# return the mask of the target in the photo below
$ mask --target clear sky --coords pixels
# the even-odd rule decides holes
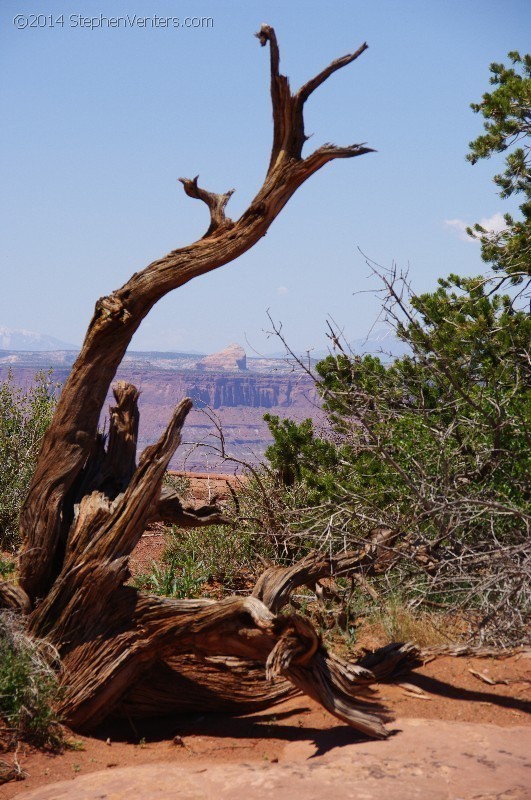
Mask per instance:
[[[343,326],[348,339],[363,337],[378,315],[378,300],[366,291],[375,285],[357,248],[381,264],[407,267],[416,290],[427,290],[450,271],[471,275],[482,271],[478,245],[464,240],[463,224],[496,218],[511,207],[497,196],[491,178],[502,162],[483,162],[473,167],[465,159],[468,142],[480,133],[483,123],[468,107],[488,88],[488,64],[503,60],[509,50],[529,51],[531,4],[525,0],[371,0],[267,0],[2,0],[0,7],[1,270],[0,325],[43,332],[75,344],[81,342],[96,299],[119,286],[154,259],[203,235],[207,225],[207,208],[185,196],[177,177],[200,174],[202,185],[214,191],[236,190],[226,211],[236,219],[259,188],[268,163],[271,138],[268,54],[252,35],[264,20],[275,27],[281,50],[281,67],[295,88],[332,60],[368,42],[369,50],[323,85],[306,105],[307,152],[328,140],[340,145],[366,141],[379,152],[327,165],[297,192],[261,242],[239,260],[170,294],[151,312],[133,341],[133,348],[211,352],[235,341],[264,353],[281,350],[279,343],[266,337],[268,307],[295,349],[322,348],[327,314]],[[212,17],[208,28],[100,27],[81,27],[80,17]],[[36,14],[52,15],[55,26],[16,28],[34,20]]]

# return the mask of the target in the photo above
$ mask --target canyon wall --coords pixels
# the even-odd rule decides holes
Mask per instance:
[[[190,396],[195,403],[183,432],[183,442],[171,463],[171,468],[195,471],[214,470],[231,473],[236,467],[230,462],[224,462],[219,453],[220,442],[217,424],[222,428],[226,452],[237,459],[255,464],[261,459],[271,439],[267,425],[262,418],[265,412],[299,421],[311,416],[318,426],[324,421],[314,383],[306,374],[282,367],[270,374],[264,371],[264,364],[254,371],[248,368],[236,372],[220,369],[205,370],[191,363],[187,369],[161,369],[148,362],[132,361],[121,366],[116,378],[132,383],[140,389],[140,421],[139,450],[152,443],[161,435],[176,405],[183,396]],[[33,383],[37,369],[42,369],[42,359],[31,367],[27,354],[22,364],[13,361],[0,363],[0,380],[5,380],[10,368],[16,384],[27,387]],[[62,384],[66,379],[70,368],[63,366],[53,366],[53,381]],[[113,400],[109,394],[101,424],[105,427],[108,408]]]

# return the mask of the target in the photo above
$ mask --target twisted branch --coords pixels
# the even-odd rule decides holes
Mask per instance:
[[[185,193],[190,197],[201,200],[207,205],[210,211],[211,219],[210,225],[205,234],[204,238],[209,236],[220,229],[228,230],[234,227],[234,222],[225,215],[225,208],[234,191],[233,189],[223,194],[217,194],[203,189],[198,186],[198,182],[199,174],[192,179],[179,178],[179,181],[183,184]]]

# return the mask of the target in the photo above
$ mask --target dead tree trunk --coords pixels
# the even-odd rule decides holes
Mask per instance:
[[[292,95],[287,78],[279,73],[279,52],[274,30],[264,24],[257,35],[262,46],[269,42],[274,135],[271,158],[264,184],[247,210],[234,222],[224,214],[231,192],[219,195],[200,189],[197,179],[181,179],[187,196],[204,201],[210,210],[210,225],[202,239],[166,255],[135,275],[120,289],[98,301],[81,350],[61,394],[52,424],[45,437],[36,470],[21,517],[22,544],[20,590],[5,599],[28,613],[28,628],[35,636],[47,636],[60,652],[65,690],[62,712],[74,728],[88,730],[111,713],[154,714],[199,707],[244,710],[267,705],[299,689],[320,701],[332,713],[370,735],[385,737],[380,710],[354,698],[374,677],[373,673],[327,654],[311,626],[303,618],[273,614],[286,600],[286,580],[282,584],[280,601],[270,582],[262,582],[256,597],[241,599],[176,601],[145,596],[127,585],[129,557],[150,519],[167,519],[189,527],[219,521],[217,508],[185,509],[176,494],[161,488],[163,475],[180,439],[180,431],[192,403],[182,399],[160,441],[144,450],[137,467],[135,458],[138,417],[136,388],[125,384],[117,385],[107,446],[96,430],[106,394],[131,338],[152,306],[171,290],[238,257],[258,241],[299,186],[327,162],[371,152],[360,143],[341,148],[327,143],[306,157],[301,156],[305,139],[303,113],[305,101],[332,73],[355,60],[367,47],[336,60]],[[297,579],[290,575],[288,585],[297,585]]]

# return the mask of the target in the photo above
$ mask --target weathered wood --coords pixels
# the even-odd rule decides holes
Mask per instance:
[[[388,564],[390,554],[395,559],[399,554],[393,554],[392,547],[399,533],[389,528],[384,529],[378,528],[373,533],[368,542],[357,551],[346,551],[333,555],[319,551],[312,552],[296,563],[287,567],[274,566],[267,569],[260,577],[255,586],[252,594],[263,602],[272,612],[277,612],[286,604],[295,588],[304,585],[315,591],[318,581],[324,578],[361,572],[365,575],[379,572],[382,559]]]
[[[256,660],[227,656],[200,657],[191,654],[171,657],[155,663],[124,696],[114,711],[116,715],[137,718],[168,715],[179,713],[213,711],[234,714],[246,714],[269,707],[299,693],[298,688],[285,679],[267,680],[263,664]]]
[[[404,675],[424,663],[424,652],[418,647],[411,643],[391,643],[372,652],[366,652],[357,662],[360,666],[370,671],[377,682],[391,682]]]
[[[327,654],[309,623],[299,618],[274,617],[256,598],[228,598],[219,602],[200,601],[176,601],[142,596],[126,587],[113,595],[113,606],[101,609],[99,621],[81,643],[67,652],[62,648],[63,667],[68,676],[62,709],[71,727],[80,730],[90,730],[110,713],[135,707],[137,716],[142,708],[151,714],[156,710],[138,690],[139,683],[162,661],[193,653],[196,659],[194,674],[199,687],[199,697],[205,698],[206,673],[201,664],[211,657],[237,659],[248,680],[258,683],[258,705],[266,699],[274,701],[289,694],[284,686],[264,692],[262,675],[257,681],[256,662],[266,664],[266,678],[280,676],[319,702],[338,718],[370,736],[382,739],[389,734],[382,722],[390,717],[379,704],[366,702],[358,697],[375,677],[364,668]],[[191,696],[182,697],[183,683],[178,681],[172,690],[166,683],[164,695],[173,710],[189,710],[197,707]],[[245,671],[245,660],[251,661],[255,674]],[[110,643],[105,634],[110,628],[115,633]],[[217,677],[210,681],[210,687],[218,686]],[[239,706],[235,694],[233,707]]]
[[[134,717],[149,717],[155,715],[210,710],[242,714],[260,710],[300,693],[306,688],[277,675],[273,681],[268,680],[262,664],[258,661],[236,657],[216,655],[201,658],[196,655],[174,655],[150,668],[128,692],[115,710],[115,714]],[[389,719],[389,714],[375,699],[370,684],[395,681],[429,659],[425,652],[410,644],[393,644],[368,653],[355,663],[347,663],[328,653],[326,658],[337,676],[346,673],[351,676],[342,689],[352,703],[353,686],[355,686],[357,710],[378,718],[378,727],[384,719]],[[362,699],[366,694],[372,703],[364,703]],[[373,665],[370,671],[366,666],[369,662]],[[270,664],[275,656],[269,655]],[[317,658],[322,658],[322,651]]]
[[[162,486],[163,475],[180,440],[181,430],[192,403],[184,398],[157,444],[147,448],[136,465],[138,425],[137,390],[125,382],[116,385],[108,441],[96,430],[107,392],[132,336],[155,303],[170,291],[235,259],[257,243],[296,190],[316,171],[333,159],[355,157],[371,151],[364,144],[339,147],[327,143],[304,158],[304,102],[332,73],[355,60],[367,46],[334,62],[292,94],[286,77],[279,73],[279,50],[274,30],[265,24],[257,35],[262,45],[269,44],[274,132],[271,157],[264,183],[247,209],[235,222],[224,213],[232,191],[217,195],[198,186],[198,179],[181,179],[186,194],[207,204],[211,220],[204,237],[151,263],[119,289],[98,301],[79,355],[60,395],[53,421],[44,439],[35,473],[21,517],[22,549],[20,560],[21,602],[27,598],[29,632],[38,637],[46,636],[60,654],[64,689],[61,711],[74,729],[89,730],[111,713],[153,714],[186,709],[201,702],[203,708],[249,708],[268,704],[298,690],[305,692],[342,720],[371,736],[385,738],[385,709],[360,699],[375,676],[363,666],[350,664],[328,653],[311,624],[298,616],[274,615],[301,579],[312,582],[333,564],[313,557],[289,572],[270,572],[258,586],[255,597],[180,601],[146,596],[127,584],[129,556],[150,520],[170,520],[184,526],[225,521],[216,506],[185,507],[175,491]],[[345,570],[366,562],[369,556],[345,554],[334,566]]]
[[[204,237],[155,261],[131,278],[123,287],[98,301],[80,353],[69,375],[58,402],[53,422],[44,439],[36,470],[21,517],[21,531],[24,543],[21,555],[21,582],[32,601],[47,594],[57,572],[57,552],[61,546],[61,522],[66,498],[93,450],[99,417],[108,389],[126,349],[142,320],[157,301],[170,291],[197,277],[232,261],[257,243],[294,193],[308,178],[325,164],[337,158],[355,157],[371,151],[361,144],[340,148],[326,144],[307,157],[302,157],[302,146],[305,140],[303,110],[308,88],[299,95],[291,95],[287,78],[279,74],[278,47],[274,30],[268,26],[262,26],[259,36],[261,44],[270,44],[274,133],[271,160],[263,185],[245,212],[232,224],[225,220],[224,208],[228,199],[227,193],[218,197],[199,188],[196,181],[183,181],[188,194],[205,201],[211,211],[211,223]],[[338,69],[353,60],[355,54],[333,68]],[[316,86],[329,76],[322,73],[316,80]]]
[[[108,479],[114,480],[117,484],[114,490],[115,495],[127,487],[136,470],[136,454],[138,437],[139,419],[138,401],[139,392],[136,387],[121,380],[114,386],[113,393],[117,404],[110,408],[110,425],[108,443],[102,479],[103,483]],[[97,488],[103,489],[104,485]],[[107,491],[108,496],[112,496]]]
[[[166,430],[156,444],[146,448],[125,492],[110,500],[104,493],[96,491],[81,500],[67,541],[63,569],[45,598],[37,606],[30,619],[30,630],[37,635],[48,635],[52,626],[54,643],[71,642],[99,624],[99,615],[128,577],[128,559],[146,527],[151,507],[159,496],[163,477],[169,462],[181,440],[181,430],[192,403],[187,397],[178,405]]]
[[[194,506],[183,504],[178,492],[168,486],[163,486],[159,496],[150,510],[149,522],[163,522],[175,525],[182,528],[190,528],[221,524],[230,524],[230,521],[216,505],[208,505]]]
[[[74,505],[87,495],[94,491],[102,491],[108,498],[113,499],[127,487],[136,469],[136,454],[138,437],[139,417],[138,403],[139,393],[136,387],[121,380],[112,388],[116,404],[109,409],[110,419],[108,437],[98,432],[92,450],[73,488]]]
[[[23,588],[11,581],[0,581],[0,609],[6,609],[19,612],[26,615],[31,609],[31,603],[29,598]]]
[[[66,687],[61,709],[66,719],[75,729],[88,730],[125,703],[131,686],[138,686],[145,674],[168,658],[192,654],[202,659],[225,656],[262,662],[269,678],[280,676],[319,701],[335,715],[364,732],[377,737],[388,735],[382,723],[382,709],[373,714],[355,695],[373,677],[365,670],[329,656],[311,625],[298,617],[276,617],[258,598],[229,598],[217,603],[207,600],[177,601],[143,596],[131,587],[122,585],[128,576],[128,559],[149,518],[150,509],[159,495],[163,474],[180,440],[180,433],[192,401],[184,400],[179,404],[169,425],[157,443],[145,450],[125,492],[112,500],[99,490],[82,498],[67,542],[63,569],[48,594],[30,616],[28,628],[36,637],[46,635],[61,657]],[[281,687],[278,695],[286,695],[286,689]],[[268,696],[277,697],[275,689]]]
[[[217,234],[230,229],[234,228],[234,222],[225,215],[225,208],[234,191],[233,189],[223,194],[218,194],[207,191],[198,186],[199,175],[192,179],[179,178],[179,181],[183,184],[185,193],[190,197],[202,200],[209,207],[211,218],[210,225],[203,238],[210,236],[217,232]]]

